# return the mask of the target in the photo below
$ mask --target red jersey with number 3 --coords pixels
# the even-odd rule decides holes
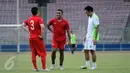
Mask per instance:
[[[41,17],[37,16],[32,16],[29,18],[24,22],[28,27],[30,34],[30,38],[37,38],[39,34],[41,37],[41,28],[40,24],[44,24],[44,23]]]

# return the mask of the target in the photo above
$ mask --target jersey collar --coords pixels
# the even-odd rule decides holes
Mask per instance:
[[[60,22],[64,20],[63,16],[61,20],[59,20],[56,18],[58,22]]]

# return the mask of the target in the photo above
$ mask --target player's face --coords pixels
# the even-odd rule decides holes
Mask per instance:
[[[63,15],[61,11],[57,11],[57,14],[56,15],[58,19],[62,18],[62,14]]]
[[[86,10],[86,12],[87,16],[91,16],[91,12]]]

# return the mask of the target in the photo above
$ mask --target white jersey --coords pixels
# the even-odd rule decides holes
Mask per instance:
[[[94,27],[98,27],[96,26],[99,25],[99,20],[98,16],[94,13],[93,12],[92,17],[89,16],[88,20],[88,24],[87,31],[86,38],[92,38],[94,33]]]
[[[99,26],[99,18],[98,17],[94,12],[91,18],[89,15],[88,22],[88,26],[87,30],[86,39],[84,45],[84,50],[96,50],[96,45],[94,45],[93,40],[93,39],[95,36],[96,31],[94,30],[96,29],[95,26],[96,28],[98,24]]]

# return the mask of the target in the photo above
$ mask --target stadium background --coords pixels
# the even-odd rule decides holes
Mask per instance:
[[[100,19],[100,29],[99,27],[101,39],[98,43],[97,46],[97,50],[104,51],[117,51],[121,50],[125,51],[126,50],[130,50],[130,30],[129,32],[130,26],[130,0],[0,0],[0,46],[0,52],[21,52],[30,51],[28,43],[28,33],[23,30],[17,26],[13,26],[13,27],[10,25],[19,25],[31,15],[30,9],[34,6],[39,6],[41,16],[44,20],[45,24],[52,18],[55,17],[56,13],[56,10],[60,8],[63,9],[64,13],[64,18],[68,20],[70,25],[71,29],[72,30],[76,33],[78,40],[77,50],[82,50],[83,46],[82,44],[83,42],[83,38],[84,38],[86,34],[87,24],[87,17],[84,10],[84,7],[88,5],[92,6],[94,8],[94,12],[96,12]],[[44,37],[46,44],[47,50],[50,51],[51,49],[51,41],[52,37],[50,32],[46,29],[45,34],[44,32],[45,37]],[[69,50],[68,47],[69,46],[66,46],[66,50]]]
[[[37,72],[33,72],[33,67],[31,61],[31,54],[30,49],[28,43],[28,33],[20,28],[19,27],[25,19],[26,20],[31,14],[30,9],[34,6],[39,6],[39,11],[40,9],[41,16],[44,20],[45,24],[52,18],[56,16],[56,10],[59,8],[63,9],[64,13],[64,18],[68,20],[70,24],[71,30],[73,30],[76,34],[78,39],[78,43],[77,50],[73,56],[68,50],[69,50],[68,46],[66,46],[65,58],[64,65],[64,70],[62,71],[59,70],[59,54],[57,53],[56,63],[55,70],[52,70],[48,73],[130,73],[130,42],[130,30],[129,32],[130,26],[130,0],[0,0],[0,73],[35,73]],[[97,54],[97,69],[93,70],[92,71],[88,69],[84,70],[81,70],[79,66],[84,65],[85,61],[84,57],[84,53],[81,51],[83,47],[83,38],[84,38],[86,34],[87,24],[87,17],[83,8],[88,5],[89,5],[93,6],[94,10],[99,17],[100,19],[100,32],[101,40],[98,42],[96,56]],[[47,56],[47,67],[48,69],[51,65],[51,41],[52,37],[50,32],[46,29],[45,36],[44,38],[46,43],[47,51],[48,49]],[[39,69],[41,69],[41,62],[39,58],[37,58],[37,64]],[[41,71],[37,73],[44,73]]]

